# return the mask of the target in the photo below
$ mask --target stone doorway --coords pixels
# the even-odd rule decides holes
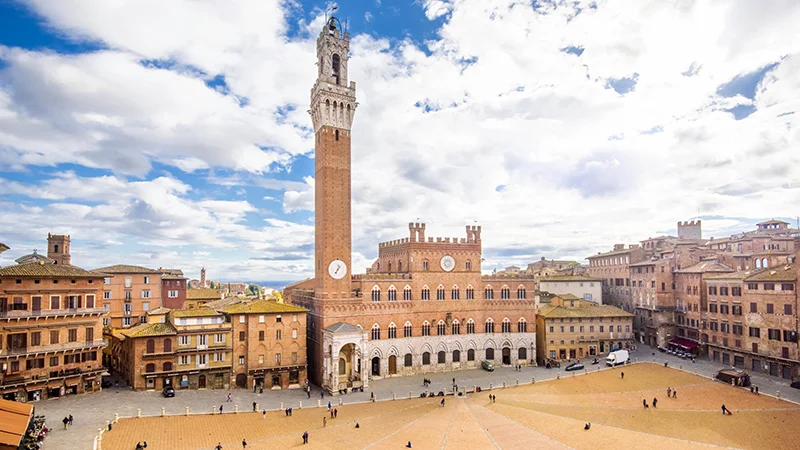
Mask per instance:
[[[397,373],[397,356],[393,355],[392,354],[389,358],[389,375],[396,375]]]
[[[376,356],[372,358],[371,363],[371,373],[373,377],[378,376],[380,376],[380,358]]]
[[[247,388],[247,375],[241,373],[236,375],[236,386],[240,388]]]
[[[511,363],[511,359],[510,355],[512,350],[508,347],[504,347],[502,350],[502,364],[505,365],[510,365]]]
[[[200,375],[198,378],[198,388],[206,388],[206,376],[204,375]]]

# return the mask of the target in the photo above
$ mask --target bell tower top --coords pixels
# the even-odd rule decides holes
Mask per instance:
[[[355,110],[358,105],[356,101],[356,84],[352,81],[348,82],[348,69],[350,36],[336,17],[332,16],[326,22],[317,39],[317,55],[318,77],[311,91],[311,108],[308,112],[311,114],[315,132],[325,125],[350,131]]]

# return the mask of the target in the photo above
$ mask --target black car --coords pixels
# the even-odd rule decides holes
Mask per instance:
[[[800,389],[800,381],[795,381],[790,384],[790,386],[793,388]]]
[[[175,395],[175,392],[173,388],[169,386],[167,387],[165,387],[162,391],[162,395],[167,398],[176,396]]]
[[[580,370],[584,369],[584,365],[580,363],[577,362],[573,362],[575,363],[572,363],[565,368],[566,371],[571,371]]]

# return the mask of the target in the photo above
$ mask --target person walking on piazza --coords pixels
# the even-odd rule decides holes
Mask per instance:
[[[218,441],[218,445],[215,448],[215,450],[222,450],[223,448],[220,441],[219,443]]]
[[[334,418],[337,418],[338,414],[338,409],[336,408],[335,407],[333,411],[334,415],[333,413]]]
[[[302,436],[303,440],[303,444],[308,444],[309,435],[307,431],[305,431]]]
[[[677,389],[673,388],[672,395],[673,398],[677,398]]]
[[[323,416],[323,428],[326,428],[327,422],[327,417]]]
[[[243,449],[246,449],[247,444],[246,439],[243,439],[242,441],[242,445]]]
[[[223,407],[222,403],[219,407],[219,414],[222,414],[223,412]]]
[[[657,404],[657,398],[654,398],[653,401],[653,407],[656,408]]]
[[[671,395],[672,390],[671,387],[668,387],[667,392],[667,397],[669,398]]]
[[[73,424],[73,416],[70,414],[68,417],[69,422],[69,426],[72,426]]]
[[[252,404],[253,408],[253,412],[257,412],[257,403],[254,401]]]
[[[232,402],[232,396],[230,392],[227,395],[226,403],[227,402]]]
[[[649,406],[646,400],[647,399],[643,399],[643,405],[645,409],[649,408]]]

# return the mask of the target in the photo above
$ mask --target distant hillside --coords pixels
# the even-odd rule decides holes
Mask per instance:
[[[283,290],[284,287],[290,284],[301,280],[292,280],[288,281],[247,281],[244,283],[251,284],[255,284],[260,286],[278,290],[278,291]]]

